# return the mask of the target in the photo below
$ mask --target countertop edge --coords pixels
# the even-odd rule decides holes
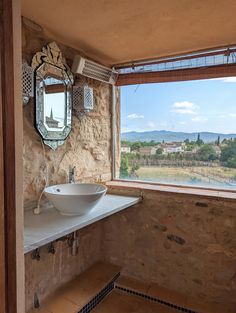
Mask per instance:
[[[49,243],[69,234],[75,231],[83,228],[103,219],[112,215],[116,213],[134,205],[140,202],[140,198],[136,197],[126,197],[129,198],[133,198],[133,200],[128,203],[122,205],[122,204],[114,208],[109,211],[103,212],[101,215],[93,216],[89,219],[77,224],[72,226],[67,229],[65,229],[60,232],[58,232],[54,235],[49,236],[35,242],[36,243],[24,245],[24,254],[26,254]]]

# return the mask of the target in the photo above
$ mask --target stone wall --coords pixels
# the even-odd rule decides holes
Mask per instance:
[[[33,98],[24,108],[23,120],[24,126],[24,139],[23,150],[24,172],[24,198],[26,210],[34,207],[45,185],[46,171],[47,165],[49,176],[49,184],[63,183],[68,181],[68,174],[69,166],[76,166],[76,180],[90,181],[94,181],[98,179],[107,180],[111,180],[111,86],[107,84],[92,80],[88,80],[88,85],[94,88],[95,106],[93,112],[83,115],[78,118],[73,115],[73,121],[72,130],[66,142],[55,151],[45,145],[45,160],[41,139],[34,127],[34,105]],[[46,246],[40,249],[41,261],[36,261],[31,259],[31,253],[25,255],[25,275],[26,311],[33,307],[34,295],[35,291],[41,301],[49,294],[90,266],[102,257],[100,253],[100,234],[101,232],[99,224],[95,224],[80,231],[79,230],[80,246],[78,256],[71,256],[70,251],[66,242],[57,242],[55,255],[49,254]],[[52,41],[54,38],[47,38],[44,33],[41,27],[23,18],[22,22],[22,46],[23,58],[30,64],[33,56],[36,52],[41,51],[42,47]],[[73,56],[79,52],[58,43],[69,66],[71,66]],[[75,83],[79,83],[78,79]]]
[[[72,130],[66,142],[55,151],[46,146],[46,160],[49,176],[49,184],[63,183],[68,181],[68,174],[69,166],[76,166],[76,180],[91,181],[98,180],[101,175],[102,180],[111,180],[111,98],[112,94],[110,85],[92,80],[88,80],[88,85],[94,88],[95,106],[93,111],[78,118],[74,115],[72,125]],[[41,139],[34,127],[34,106],[33,99],[24,108],[24,153],[23,157],[24,161],[24,193],[25,207],[29,206],[31,202],[35,202],[38,198],[45,185],[46,167]],[[22,39],[23,58],[27,60],[29,65],[33,56],[36,52],[41,51],[42,47],[54,40],[45,37],[42,29],[38,26],[23,18]],[[58,43],[68,64],[71,65],[74,55],[80,53],[59,43]],[[75,82],[79,84],[79,79]]]
[[[230,308],[236,308],[235,296],[236,292],[236,205],[234,200],[211,199],[204,197],[147,191],[143,190],[143,202],[108,218],[102,222],[103,231],[102,238],[102,255],[109,261],[123,267],[123,274],[148,282],[154,282],[167,289],[181,292],[189,298],[201,302],[212,303]],[[117,194],[140,195],[140,191],[114,188],[109,191]]]
[[[72,256],[70,248],[69,249],[67,240],[54,242],[55,250],[55,254],[49,254],[47,245],[40,249],[40,261],[32,260],[31,253],[25,254],[25,294],[26,312],[33,307],[34,301],[34,295],[36,292],[40,302],[47,296],[67,282],[71,280],[96,262],[102,259],[100,246],[101,238],[101,229],[99,223],[95,223],[77,232],[79,239],[79,247],[77,256]]]

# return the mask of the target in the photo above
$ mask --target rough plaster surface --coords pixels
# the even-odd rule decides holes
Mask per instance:
[[[183,0],[176,1],[156,0],[140,1],[134,0],[106,1],[82,1],[72,0],[68,3],[64,0],[51,1],[41,0],[40,6],[34,7],[32,0],[23,0],[22,5],[22,14],[36,21],[45,27],[50,33],[71,45],[88,53],[90,57],[105,64],[114,64],[152,59],[207,49],[207,48],[227,46],[235,44],[235,18],[236,4],[234,0],[226,0],[224,8],[220,0],[195,1]]]
[[[236,289],[236,205],[234,201],[210,200],[202,197],[143,191],[144,201],[123,212],[114,215],[103,221],[102,248],[102,254],[108,261],[122,266],[124,274],[147,282],[154,282],[169,289],[181,292],[194,300],[217,304],[223,304],[231,309],[236,309],[236,302],[235,297]],[[114,193],[138,195],[140,191],[127,191],[114,189]],[[205,207],[199,207],[198,202],[205,203]]]

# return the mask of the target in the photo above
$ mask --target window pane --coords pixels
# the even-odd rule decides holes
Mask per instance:
[[[118,178],[134,180],[150,181],[160,183],[229,189],[236,189],[236,77],[169,83],[136,85],[121,87],[121,145],[120,172],[116,174]]]

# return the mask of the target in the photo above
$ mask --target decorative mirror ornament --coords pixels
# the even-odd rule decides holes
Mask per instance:
[[[55,150],[58,146],[62,145],[69,134],[71,130],[72,110],[72,92],[73,76],[70,70],[62,56],[62,54],[59,48],[55,42],[52,42],[42,49],[42,51],[35,54],[32,61],[32,67],[35,72],[35,125],[45,144],[46,144]]]
[[[22,65],[22,96],[23,104],[27,104],[29,101],[34,95],[34,70],[29,66],[27,62],[23,60]]]

